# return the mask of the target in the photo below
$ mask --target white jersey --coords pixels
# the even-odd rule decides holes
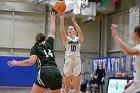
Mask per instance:
[[[74,37],[76,38],[72,39],[68,36],[67,35],[67,40],[65,44],[65,58],[73,58],[80,57],[80,53],[81,45],[79,41],[79,37]]]
[[[65,44],[65,62],[63,70],[64,72],[64,76],[80,76],[82,72],[81,67],[80,51],[81,46],[79,41],[79,37],[74,37],[76,38],[72,39],[68,36],[67,35],[67,40]]]
[[[140,44],[134,47],[139,50],[139,55],[134,55],[133,57],[132,70],[133,70],[134,82],[140,82]]]

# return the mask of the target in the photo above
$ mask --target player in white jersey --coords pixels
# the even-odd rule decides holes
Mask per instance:
[[[80,49],[81,45],[80,44],[79,39],[80,38],[76,37],[73,39],[71,39],[68,35],[67,37],[67,41],[68,42],[64,43],[65,49],[65,58],[64,71],[64,75],[67,76],[77,76],[81,75],[81,66],[80,53]]]
[[[133,56],[133,72],[134,80],[129,84],[133,84],[125,90],[124,91],[123,93],[139,93],[140,91],[140,25],[136,27],[135,26],[133,37],[133,39],[135,47],[133,48],[132,48],[125,43],[123,43],[125,42],[121,40],[117,33],[118,31],[118,26],[116,24],[112,24],[110,28],[111,28],[112,32],[112,36],[115,41],[126,55],[130,55]]]
[[[61,35],[65,48],[65,58],[64,69],[63,67],[64,71],[64,78],[63,76],[65,86],[64,93],[70,93],[70,90],[71,82],[73,82],[74,89],[75,93],[80,93],[80,89],[81,73],[82,73],[81,68],[81,67],[80,50],[82,42],[83,42],[83,35],[79,26],[75,20],[75,16],[74,13],[71,13],[71,19],[75,27],[75,30],[73,26],[69,26],[67,32],[68,30],[68,36],[66,35],[64,27],[64,13],[59,14],[60,16],[60,31]],[[77,31],[78,36],[77,38],[76,33]]]

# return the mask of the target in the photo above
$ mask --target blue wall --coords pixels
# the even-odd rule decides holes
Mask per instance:
[[[0,86],[32,86],[34,82],[36,79],[37,74],[36,65],[30,66],[21,66],[9,67],[7,64],[8,61],[11,60],[16,60],[18,61],[26,59],[29,57],[18,57],[4,56],[0,56]]]

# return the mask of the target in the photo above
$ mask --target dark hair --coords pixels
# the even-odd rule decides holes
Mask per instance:
[[[103,65],[100,63],[99,62],[97,69],[99,69],[99,65],[101,65],[102,70],[103,69]]]
[[[38,33],[36,36],[36,40],[35,45],[37,45],[45,40],[45,35],[42,33]]]
[[[134,32],[138,34],[139,38],[140,36],[140,25],[139,25],[135,27]]]

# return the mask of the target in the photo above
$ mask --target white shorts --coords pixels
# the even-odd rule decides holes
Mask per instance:
[[[138,92],[139,93],[140,91],[140,82],[134,82],[132,85],[125,90],[124,91],[123,93],[137,93]]]
[[[81,65],[81,61],[79,56],[78,58],[72,59],[68,58],[70,59],[66,58],[65,57],[64,69],[63,67],[64,75],[65,76],[80,76],[82,74]]]

